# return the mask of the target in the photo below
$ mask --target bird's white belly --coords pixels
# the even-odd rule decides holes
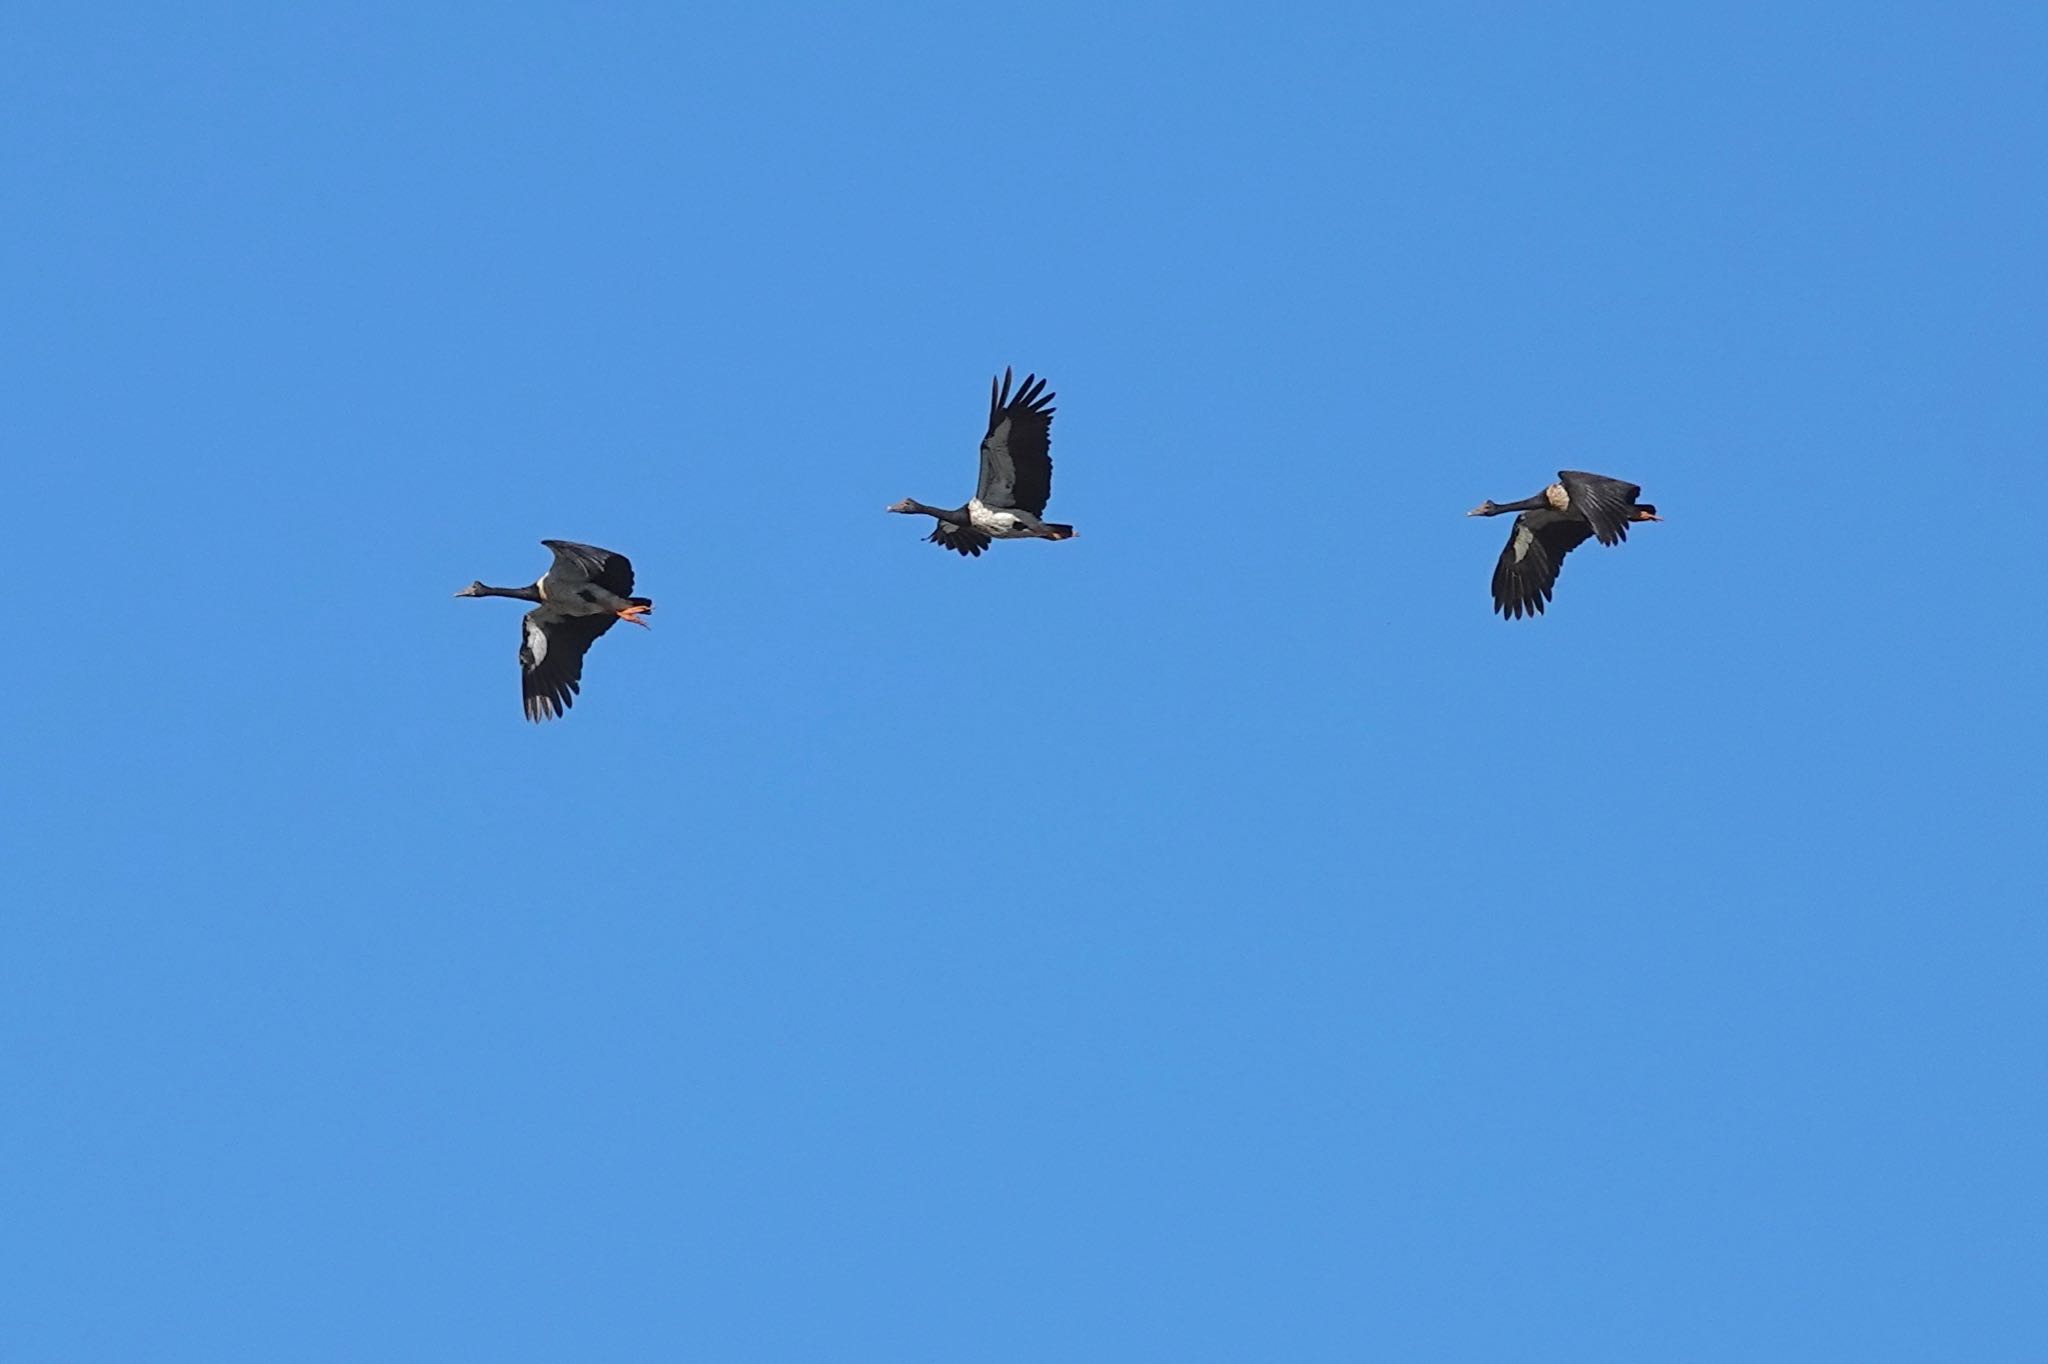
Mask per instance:
[[[973,529],[995,538],[1030,538],[1034,532],[1012,510],[987,508],[977,497],[966,505]]]

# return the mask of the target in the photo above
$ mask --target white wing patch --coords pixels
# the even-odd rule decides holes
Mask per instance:
[[[529,657],[529,668],[537,667],[547,655],[548,647],[547,633],[531,620],[524,622],[526,647]]]
[[[1536,537],[1526,524],[1519,524],[1515,527],[1514,546],[1514,558],[1517,563],[1521,562],[1535,545]]]
[[[1024,530],[1016,514],[1008,510],[989,509],[978,497],[970,499],[967,509],[972,527],[977,531],[995,538],[1026,538],[1030,532]]]

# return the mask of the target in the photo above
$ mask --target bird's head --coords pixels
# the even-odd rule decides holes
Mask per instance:
[[[1488,499],[1478,506],[1470,510],[1466,515],[1470,516],[1490,516],[1495,514],[1499,509],[1492,500]]]
[[[889,506],[885,510],[892,513],[913,514],[919,510],[918,504],[912,499],[907,498]]]
[[[485,585],[479,581],[473,581],[471,584],[455,593],[455,597],[477,597],[486,595]]]
[[[1654,504],[1642,504],[1631,508],[1630,520],[1637,522],[1654,521],[1659,521],[1663,519],[1658,513]]]

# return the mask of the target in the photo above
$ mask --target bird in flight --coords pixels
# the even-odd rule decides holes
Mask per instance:
[[[1661,520],[1654,505],[1636,503],[1641,491],[1638,485],[1587,472],[1560,471],[1557,481],[1532,497],[1502,505],[1487,500],[1467,515],[1492,516],[1509,512],[1518,513],[1492,577],[1493,607],[1506,619],[1543,614],[1566,555],[1590,537],[1610,546],[1625,540],[1629,523]]]
[[[980,448],[980,471],[976,494],[962,507],[942,510],[908,498],[885,509],[892,513],[930,515],[938,521],[928,540],[966,556],[979,556],[994,539],[1041,538],[1058,541],[1075,537],[1075,527],[1042,520],[1051,487],[1052,463],[1049,453],[1049,428],[1055,410],[1045,381],[1030,374],[1012,394],[1012,372],[1007,367],[999,382],[992,379],[989,424]]]
[[[631,562],[622,554],[575,542],[549,539],[540,542],[554,553],[554,562],[536,583],[522,587],[492,587],[476,581],[454,595],[461,597],[508,597],[539,604],[523,618],[520,651],[524,708],[527,719],[537,722],[564,715],[580,688],[584,656],[593,642],[621,619],[646,627],[644,616],[654,608],[651,599],[633,596],[634,576]]]

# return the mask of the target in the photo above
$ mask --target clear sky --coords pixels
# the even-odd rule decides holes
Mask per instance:
[[[2048,1359],[2048,1127],[2040,516],[2048,485],[2048,14],[2025,4],[866,5],[15,5],[0,13],[0,423],[17,647],[0,759],[0,1356],[15,1361],[1985,1361]],[[531,582],[550,536],[629,553],[657,623],[604,638],[565,721],[522,721],[516,603],[451,598],[468,581]],[[992,371],[1045,373],[1058,393],[1053,513],[1081,536],[957,559],[884,505],[968,496]],[[1507,525],[1462,513],[1535,492],[1562,467],[1639,481],[1668,521],[1571,557],[1547,618],[1503,623],[1486,590]]]

